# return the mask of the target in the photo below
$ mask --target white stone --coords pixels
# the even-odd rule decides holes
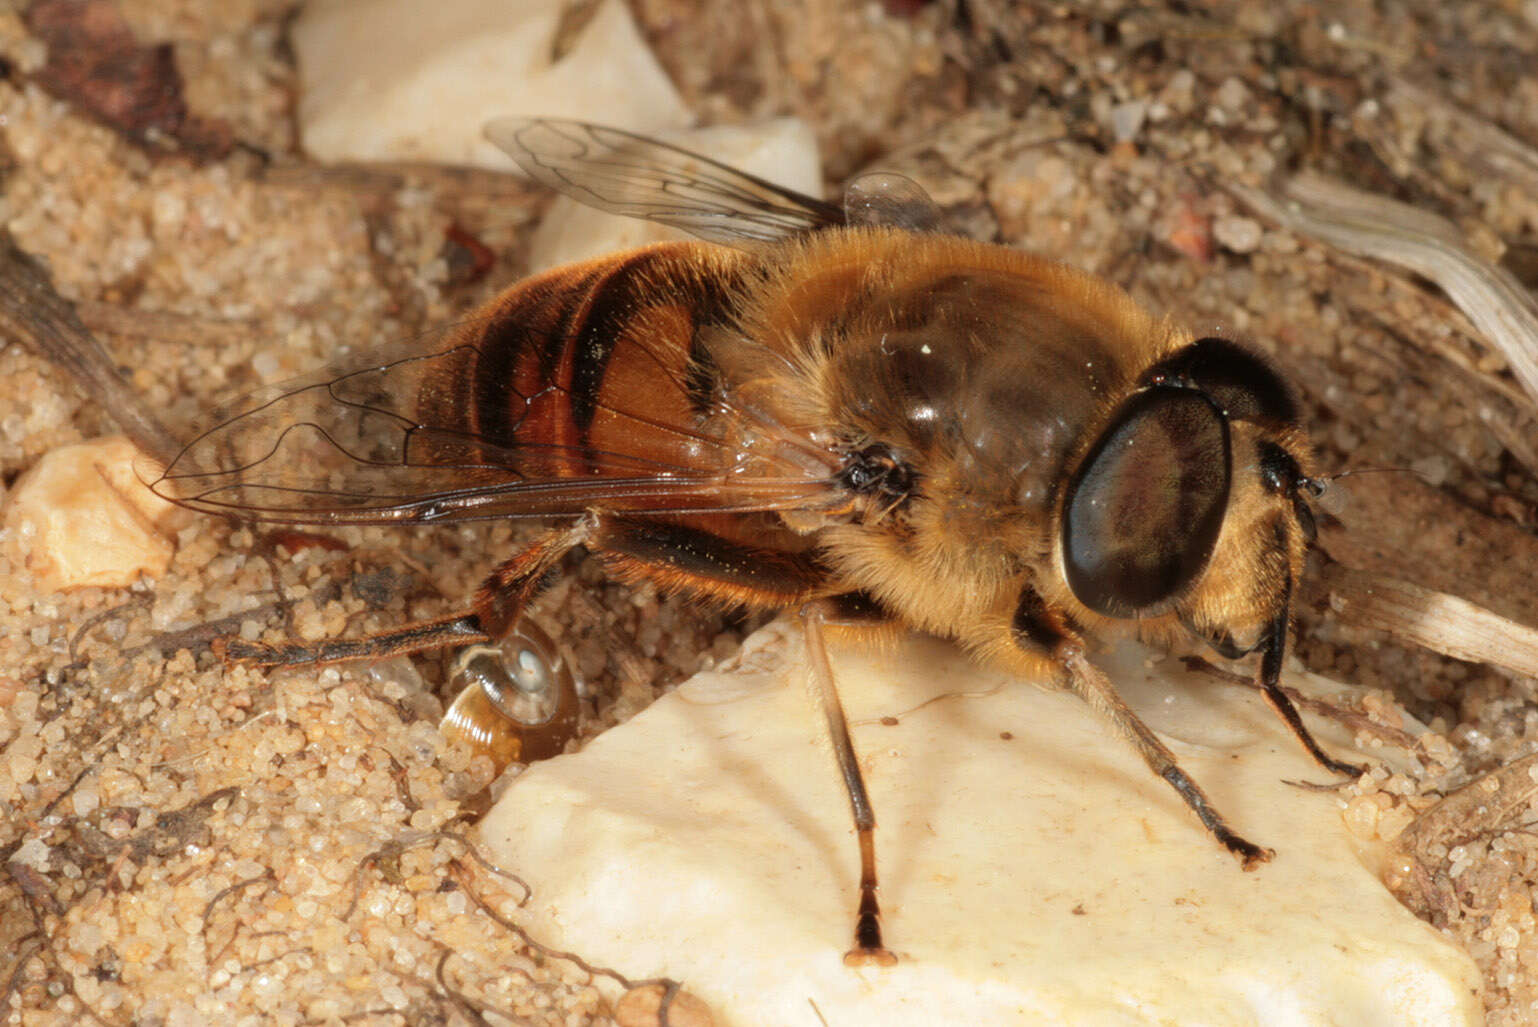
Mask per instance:
[[[820,197],[822,193],[821,162],[815,135],[807,124],[795,118],[782,118],[744,126],[716,126],[697,130],[654,133],[655,138],[804,194]],[[531,272],[665,240],[691,238],[687,233],[652,222],[597,210],[562,196],[550,207],[532,239],[529,259]]]
[[[1263,230],[1260,224],[1253,219],[1238,215],[1225,215],[1216,219],[1213,225],[1213,236],[1220,245],[1234,253],[1243,254],[1254,252],[1260,246],[1263,236]]]
[[[41,837],[32,837],[21,844],[11,857],[12,861],[42,872],[49,872],[50,866],[51,850]]]
[[[304,147],[313,156],[324,161],[421,160],[511,169],[511,162],[480,135],[484,123],[498,116],[541,116],[595,120],[641,133],[686,126],[692,119],[677,92],[645,44],[623,0],[604,0],[558,60],[552,55],[565,4],[562,0],[439,0],[318,0],[305,5],[292,33],[303,89],[297,113]]]
[[[0,513],[13,562],[26,569],[41,593],[81,587],[125,587],[143,574],[153,577],[164,573],[175,550],[169,532],[185,517],[180,510],[151,492],[142,479],[159,472],[144,463],[136,472],[135,459],[144,459],[125,437],[109,437],[57,448],[46,454],[19,479]]]
[[[848,804],[806,688],[799,636],[778,622],[749,642],[743,669],[700,675],[582,752],[530,767],[487,816],[480,831],[494,859],[532,884],[528,913],[537,938],[634,977],[672,976],[708,1003],[722,1025],[931,1025],[1334,1024],[1450,1027],[1479,1022],[1478,973],[1467,957],[1400,906],[1366,867],[1342,824],[1339,798],[1284,783],[1326,780],[1253,691],[1185,673],[1167,658],[1150,674],[1148,651],[1131,646],[1099,662],[1242,835],[1278,850],[1274,861],[1248,873],[1210,837],[1168,786],[1078,700],[978,668],[943,643],[912,638],[877,656],[835,646],[834,663],[875,807],[886,942],[901,959],[894,968],[846,968],[858,869]],[[1325,729],[1324,743],[1342,751],[1343,738]]]

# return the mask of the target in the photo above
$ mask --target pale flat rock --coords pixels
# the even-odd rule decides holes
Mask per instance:
[[[484,123],[498,116],[540,116],[596,120],[643,133],[689,125],[693,117],[647,46],[623,0],[601,0],[586,24],[559,48],[564,0],[439,0],[320,0],[306,4],[292,31],[303,90],[297,110],[303,146],[322,161],[433,161],[512,170],[513,164],[480,135]]]
[[[86,587],[125,587],[142,575],[157,576],[166,571],[174,551],[170,530],[180,511],[150,491],[133,469],[139,451],[125,437],[113,436],[51,450],[18,479],[0,514],[10,558],[30,574],[40,592]]]
[[[786,117],[743,126],[714,126],[706,128],[653,133],[653,137],[777,184],[815,197],[822,194],[821,160],[815,135],[804,121]],[[692,238],[687,233],[657,223],[605,212],[579,203],[567,197],[560,197],[551,205],[532,239],[529,260],[531,271],[536,271],[656,242]]]
[[[1251,690],[1186,675],[1171,661],[1130,646],[1100,663],[1242,834],[1277,850],[1276,860],[1246,874],[1164,784],[1077,699],[979,669],[944,643],[911,638],[882,656],[835,647],[834,662],[875,807],[886,942],[901,958],[896,967],[849,969],[841,959],[851,940],[858,865],[847,801],[807,688],[799,634],[777,622],[750,641],[739,669],[703,674],[583,751],[531,767],[490,812],[480,830],[494,858],[530,882],[532,928],[541,939],[635,977],[672,976],[711,1005],[721,1025],[1221,1025],[1451,1026],[1480,1023],[1477,970],[1465,955],[1400,906],[1367,869],[1342,824],[1339,797],[1283,783],[1326,779]],[[1341,736],[1322,730],[1323,741],[1341,751]]]

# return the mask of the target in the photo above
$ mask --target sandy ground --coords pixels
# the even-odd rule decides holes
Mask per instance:
[[[1538,142],[1538,24],[1516,7],[1406,3],[1391,20],[1367,3],[1291,7],[1243,2],[1224,9],[901,2],[637,0],[632,7],[675,82],[705,122],[795,113],[816,127],[832,184],[879,157],[910,172],[972,231],[1085,265],[1195,328],[1237,333],[1270,350],[1303,387],[1325,468],[1414,468],[1351,478],[1349,507],[1327,525],[1299,613],[1296,651],[1309,670],[1389,692],[1431,728],[1419,776],[1381,776],[1356,788],[1346,822],[1366,842],[1418,825],[1400,883],[1411,906],[1466,945],[1483,969],[1491,1023],[1534,1022],[1538,955],[1530,881],[1538,878],[1538,845],[1524,833],[1532,793],[1490,773],[1526,754],[1538,723],[1531,678],[1441,655],[1351,620],[1332,583],[1345,567],[1461,596],[1521,624],[1538,624],[1538,470],[1523,455],[1538,409],[1448,299],[1421,279],[1326,248],[1256,217],[1226,188],[1306,167],[1437,212],[1530,287],[1538,277],[1538,161],[1492,159],[1491,131],[1530,158]],[[284,627],[305,636],[361,631],[451,609],[516,542],[512,527],[329,530],[323,543],[204,518],[181,523],[169,571],[129,587],[41,594],[24,569],[0,555],[0,1010],[13,1022],[478,1022],[591,1023],[609,1018],[590,967],[540,951],[516,930],[519,885],[478,862],[465,830],[484,804],[489,768],[444,745],[435,727],[443,669],[432,661],[270,676],[218,664],[207,645],[218,634]],[[318,169],[298,152],[291,114],[297,81],[283,36],[289,3],[127,0],[117,6],[139,42],[169,45],[192,119],[146,142],[90,116],[44,64],[48,52],[22,15],[0,11],[0,210],[18,245],[40,258],[152,408],[175,421],[230,390],[285,378],[352,350],[443,322],[514,278],[542,197],[494,177],[394,168]],[[592,729],[639,708],[660,688],[729,651],[742,626],[610,585],[584,565],[538,609],[593,687]],[[38,353],[0,338],[0,498],[42,453],[113,427]],[[1458,786],[1485,778],[1510,801],[1456,821],[1416,818]],[[468,235],[496,258],[481,275],[456,240]]]

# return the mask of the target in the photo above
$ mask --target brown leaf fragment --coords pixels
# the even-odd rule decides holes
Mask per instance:
[[[473,234],[455,222],[449,226],[445,234],[445,242],[440,254],[448,265],[450,281],[456,285],[472,284],[482,279],[495,263],[495,253]]]
[[[1396,839],[1391,850],[1385,883],[1411,911],[1443,927],[1459,916],[1460,908],[1455,881],[1449,872],[1448,852],[1477,838],[1521,827],[1518,821],[1538,797],[1538,752],[1514,761],[1453,792],[1419,815]]]
[[[131,836],[128,842],[132,857],[137,863],[151,857],[165,858],[174,854],[193,841],[206,845],[213,836],[207,821],[220,801],[233,800],[240,794],[237,787],[228,787],[213,792],[182,808],[161,813],[154,825]]]
[[[291,529],[282,529],[268,534],[266,539],[271,545],[285,549],[292,555],[307,549],[318,549],[328,552],[342,552],[348,549],[347,544],[336,538],[322,533]]]
[[[55,895],[48,877],[28,864],[13,860],[5,865],[8,874],[30,901],[42,906],[55,915],[64,915],[64,908]]]
[[[157,136],[177,140],[203,155],[218,156],[229,151],[231,142],[228,126],[191,116],[183,95],[183,83],[170,43],[141,46],[112,0],[36,0],[27,10],[27,25],[48,47],[48,59],[36,82],[55,97],[70,103],[139,144],[154,142]]]

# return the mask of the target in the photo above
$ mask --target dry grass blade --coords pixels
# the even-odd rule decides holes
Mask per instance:
[[[1343,621],[1361,627],[1384,631],[1395,637],[1460,660],[1488,663],[1525,675],[1538,677],[1538,631],[1463,599],[1381,574],[1331,567],[1324,580],[1331,606]]]
[[[134,390],[119,376],[112,358],[84,326],[71,304],[56,292],[45,266],[15,245],[8,233],[0,235],[0,335],[19,341],[71,374],[87,394],[101,406],[142,451],[163,461],[171,459],[180,448],[175,439]]]

